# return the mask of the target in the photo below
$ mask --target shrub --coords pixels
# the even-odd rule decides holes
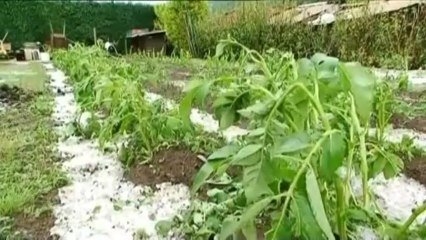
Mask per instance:
[[[155,6],[154,10],[159,19],[157,22],[157,26],[167,31],[167,36],[171,42],[176,48],[188,51],[196,55],[198,50],[194,48],[195,35],[194,33],[197,23],[203,19],[207,14],[208,7],[206,2],[198,0],[188,1],[182,1],[174,0],[167,4],[159,5]]]
[[[152,29],[155,15],[152,6],[144,5],[121,4],[88,2],[60,1],[55,2],[47,1],[34,1],[30,3],[23,1],[2,1],[2,6],[0,9],[0,35],[3,36],[4,32],[9,31],[7,41],[12,43],[13,47],[19,47],[23,42],[30,41],[43,41],[49,38],[50,31],[49,21],[53,26],[53,30],[61,32],[64,22],[66,26],[66,33],[67,37],[74,41],[89,43],[93,43],[93,28],[96,27],[98,37],[110,38],[112,40],[117,40],[122,39],[127,31],[133,28],[147,28]]]

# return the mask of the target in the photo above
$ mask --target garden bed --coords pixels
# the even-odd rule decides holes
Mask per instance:
[[[130,169],[127,175],[128,180],[135,184],[140,185],[146,185],[152,187],[156,187],[156,185],[166,182],[170,182],[174,184],[184,184],[188,186],[192,184],[193,178],[203,163],[200,159],[197,154],[189,150],[185,147],[180,147],[179,146],[165,149],[161,149],[155,153],[149,163],[143,164],[134,164]]]
[[[63,150],[86,146],[78,151],[71,151],[75,156],[64,163],[64,167],[80,184],[88,189],[83,196],[71,194],[76,190],[73,185],[59,193],[69,207],[88,201],[90,206],[83,215],[80,209],[74,209],[72,214],[79,222],[76,227],[63,217],[65,206],[58,206],[57,216],[60,220],[54,232],[71,237],[71,229],[90,227],[84,231],[100,234],[95,222],[83,220],[89,216],[97,221],[103,221],[102,215],[114,214],[113,221],[107,222],[116,228],[105,233],[109,237],[123,230],[126,237],[143,224],[144,237],[156,240],[155,224],[167,222],[177,214],[179,219],[187,219],[179,215],[190,206],[189,189],[183,185],[192,185],[192,190],[214,208],[223,214],[203,214],[204,208],[196,209],[197,214],[191,215],[188,225],[213,228],[216,234],[231,226],[231,230],[222,234],[231,234],[243,227],[241,219],[248,217],[250,222],[257,223],[256,215],[276,210],[285,213],[281,219],[290,223],[297,212],[304,213],[299,222],[301,231],[308,236],[317,237],[327,233],[329,239],[337,238],[349,228],[337,228],[334,215],[324,209],[351,214],[348,209],[369,209],[370,214],[379,214],[376,208],[370,209],[374,203],[385,209],[383,218],[367,218],[375,223],[370,226],[380,226],[389,220],[405,221],[420,201],[426,199],[426,188],[415,181],[400,174],[400,159],[379,143],[386,143],[366,135],[365,127],[372,108],[361,109],[374,101],[374,84],[356,82],[365,79],[375,80],[367,75],[356,77],[365,71],[357,66],[344,63],[338,66],[340,71],[351,70],[346,80],[355,86],[348,92],[342,91],[339,95],[343,101],[317,99],[313,93],[309,98],[316,103],[305,109],[299,105],[292,109],[291,101],[301,102],[289,95],[287,105],[291,111],[276,106],[272,109],[267,102],[274,96],[284,96],[280,89],[287,91],[299,87],[305,91],[301,83],[293,85],[289,74],[289,83],[267,78],[268,85],[256,85],[257,81],[237,80],[216,88],[226,88],[232,92],[228,99],[236,105],[218,114],[220,121],[199,109],[193,109],[187,101],[179,106],[180,113],[176,115],[177,104],[172,101],[174,97],[179,101],[183,95],[196,96],[200,92],[190,92],[179,95],[179,91],[157,88],[161,96],[151,93],[125,75],[114,75],[117,80],[113,82],[104,76],[114,74],[102,65],[110,60],[92,56],[83,48],[75,48],[72,53],[62,53],[63,64],[72,68],[72,58],[78,59],[86,54],[93,66],[83,71],[72,71],[78,96],[89,96],[81,103],[95,111],[102,107],[111,107],[110,116],[105,116],[103,126],[119,121],[126,134],[130,133],[133,154],[140,154],[140,160],[149,162],[132,166],[124,179],[114,154],[105,156],[94,148],[95,139],[78,142],[63,142]],[[170,140],[194,144],[195,137],[188,127],[188,123],[201,126],[206,132],[217,133],[228,140],[224,147],[217,149],[207,157],[207,163],[203,163],[194,152],[181,147],[155,150],[158,144],[165,146]],[[352,149],[354,162],[348,169],[356,169],[356,174],[361,176],[359,185],[344,185],[354,189],[355,195],[349,194],[342,199],[351,199],[344,208],[336,204],[335,194],[346,194],[336,192],[332,183],[341,177],[336,166],[328,166],[331,170],[317,167],[327,161],[327,153],[344,168],[350,152],[346,148]],[[414,145],[419,148],[426,147],[425,134],[405,129],[385,130],[384,140],[395,142],[400,142],[404,134],[414,137]],[[248,109],[244,111],[245,118],[254,120],[260,126],[256,129],[237,129],[231,125],[239,122],[229,114],[235,114],[236,109]],[[214,187],[227,164],[236,169],[231,182],[219,182],[227,187]],[[148,104],[163,98],[167,111],[153,111]],[[121,135],[114,130],[113,136],[106,134],[102,129],[98,134],[100,142],[112,141]],[[288,130],[297,128],[316,133],[304,137]],[[363,224],[347,219],[351,230]],[[410,164],[417,164],[414,160],[406,163],[407,175],[412,174]],[[235,101],[234,97],[240,97],[245,94],[253,94],[251,98]],[[336,106],[343,118],[327,118],[335,113]],[[377,177],[368,179],[368,168],[377,173]],[[350,134],[348,127],[352,132],[355,144],[349,144],[347,139]],[[195,90],[210,91],[203,83],[197,83],[199,88]],[[86,79],[94,73],[100,74],[99,80]],[[87,214],[92,206],[103,213]],[[379,201],[368,200],[369,189]],[[286,115],[296,118],[302,116],[299,122],[291,122]],[[384,165],[372,166],[372,160],[380,161],[384,161]],[[93,198],[102,203],[100,209],[94,207]],[[98,195],[98,186],[107,189],[103,195]],[[131,219],[132,222],[122,225],[121,218]],[[104,92],[113,94],[113,99],[121,99],[116,104],[113,100]],[[127,65],[123,63],[123,72],[131,72]],[[167,215],[158,211],[173,208]],[[317,116],[305,115],[317,110]],[[170,232],[161,239],[171,239]],[[82,89],[80,80],[89,88]],[[401,193],[405,192],[406,198],[397,197]],[[268,118],[260,120],[264,114],[270,114]],[[82,160],[93,159],[91,165]],[[217,203],[210,202],[210,197],[216,198]],[[347,104],[353,97],[356,104]],[[272,220],[271,225],[276,230],[277,225]],[[369,96],[363,96],[357,91],[367,86],[360,92]],[[157,188],[152,194],[149,186]],[[325,56],[320,56],[325,61],[330,60]],[[207,224],[214,220],[214,227]],[[134,182],[145,186],[133,186]],[[143,193],[135,193],[140,187]],[[247,137],[235,138],[248,133]],[[324,221],[318,222],[319,214]],[[220,91],[213,99],[222,95]],[[367,169],[361,164],[366,161]],[[144,156],[154,156],[148,160]],[[119,212],[109,212],[112,208]],[[347,214],[339,214],[339,219]],[[291,217],[288,222],[286,213]],[[108,86],[114,86],[113,92]],[[173,139],[178,133],[179,139]],[[318,149],[322,154],[315,154]],[[129,111],[133,114],[123,114]],[[258,234],[264,231],[259,229]]]
[[[412,160],[406,161],[405,160],[404,174],[408,177],[413,179],[417,181],[426,187],[426,156],[424,155],[415,155]]]

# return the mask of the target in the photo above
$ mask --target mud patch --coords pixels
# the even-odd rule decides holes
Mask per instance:
[[[406,161],[405,164],[404,172],[406,176],[416,180],[417,181],[423,185],[426,186],[426,156],[422,155],[418,156],[416,156],[410,161]]]
[[[170,70],[169,71],[169,79],[172,80],[190,80],[192,76],[192,73],[187,69],[183,67],[175,67]]]
[[[168,99],[174,100],[174,101],[178,102],[183,98],[184,94],[183,92],[182,94],[182,89],[178,87],[171,84],[166,83],[162,83],[151,81],[149,83],[148,81],[146,86],[147,88],[150,92],[158,94]]]
[[[24,91],[24,90],[18,87],[14,86],[10,86],[6,84],[1,84],[0,87],[0,104],[5,105],[15,105],[21,102],[25,102],[31,99],[32,93]]]
[[[412,129],[417,131],[426,133],[426,116],[421,116],[415,117],[411,119],[407,118],[407,117],[400,114],[394,114],[391,119],[390,121],[393,125],[394,128],[405,128]]]
[[[197,154],[184,147],[173,147],[168,149],[162,149],[155,153],[151,161],[147,164],[142,165],[140,164],[136,164],[128,171],[127,176],[128,180],[136,184],[154,187],[158,184],[166,182],[170,182],[174,184],[182,183],[188,186],[192,185],[193,178],[203,163],[197,156]]]
[[[18,231],[20,236],[24,239],[33,240],[55,240],[59,239],[59,236],[50,234],[50,229],[54,226],[55,220],[54,214],[51,209],[42,213],[38,216],[31,215],[22,213],[14,217],[15,221],[14,228]],[[57,192],[56,190],[49,193],[41,199],[44,202],[53,202],[57,201]]]

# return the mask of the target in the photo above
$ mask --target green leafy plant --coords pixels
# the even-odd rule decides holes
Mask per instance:
[[[237,79],[221,78],[210,81],[192,81],[187,89],[187,94],[180,104],[180,112],[185,124],[190,124],[189,114],[192,103],[204,100],[209,93],[214,92],[215,96],[214,108],[222,130],[235,123],[241,118],[248,119],[251,123],[248,135],[238,142],[231,143],[213,152],[195,177],[192,189],[194,195],[209,179],[220,176],[231,167],[242,168],[238,180],[243,189],[234,197],[233,202],[242,201],[244,207],[238,211],[231,212],[223,221],[219,239],[226,239],[241,230],[246,239],[257,239],[256,217],[260,214],[270,215],[269,231],[265,232],[267,239],[286,239],[290,237],[301,237],[305,239],[336,239],[335,234],[341,239],[347,239],[354,234],[356,225],[351,223],[351,209],[369,211],[373,206],[368,188],[368,180],[371,176],[372,167],[376,173],[384,171],[387,177],[396,175],[401,169],[401,161],[397,155],[380,155],[375,141],[367,139],[370,116],[374,109],[376,83],[374,77],[358,63],[345,63],[324,54],[316,54],[309,59],[305,58],[296,61],[291,55],[270,51],[264,56],[242,45],[233,39],[229,38],[220,42],[216,49],[217,56],[222,55],[226,46],[239,47],[245,55],[245,64],[253,69],[245,77]],[[354,171],[360,173],[362,181],[362,202],[352,192],[350,182]],[[382,219],[369,217],[361,221],[365,224],[384,225]],[[383,163],[380,168],[375,166],[379,160]],[[215,87],[226,90],[215,92]]]
[[[116,58],[110,58],[100,46],[87,47],[77,44],[67,51],[60,50],[55,53],[55,63],[61,67],[70,77],[73,84],[76,99],[82,111],[90,112],[91,116],[87,129],[83,132],[86,137],[97,137],[103,147],[108,143],[120,141],[124,136],[127,143],[120,147],[120,156],[122,161],[128,165],[138,161],[148,161],[158,147],[170,146],[178,144],[184,144],[199,152],[217,145],[219,141],[210,136],[203,134],[199,128],[193,129],[186,127],[176,111],[167,109],[165,102],[160,100],[150,104],[146,98],[144,85],[146,78],[141,71],[146,67],[141,67],[128,59]]]

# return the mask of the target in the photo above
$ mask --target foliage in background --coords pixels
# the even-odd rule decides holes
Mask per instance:
[[[159,19],[157,23],[160,28],[166,30],[167,36],[176,48],[188,51],[197,56],[197,49],[194,48],[194,44],[195,38],[199,35],[194,32],[199,21],[201,21],[207,15],[208,7],[207,2],[198,0],[192,1],[182,1],[174,0],[169,3],[155,6],[155,12]]]
[[[338,57],[345,61],[358,61],[365,65],[398,68],[418,68],[426,65],[426,54],[422,50],[426,44],[426,7],[406,9],[393,14],[369,15],[349,21],[338,19],[334,24],[327,26],[315,26],[304,23],[289,23],[285,18],[269,25],[272,13],[275,9],[263,2],[245,2],[227,14],[219,13],[210,13],[206,20],[201,22],[197,31],[200,39],[197,43],[197,48],[202,55],[212,54],[219,40],[225,38],[229,35],[248,47],[262,52],[274,47],[283,51],[292,51],[296,57],[305,57],[319,51]]]
[[[0,9],[0,35],[4,35],[4,32],[9,31],[7,41],[12,43],[14,48],[20,47],[23,42],[32,41],[38,41],[43,42],[48,39],[51,32],[49,22],[52,22],[54,32],[62,33],[64,21],[66,26],[66,34],[69,39],[80,42],[93,43],[93,28],[96,27],[97,35],[98,38],[107,38],[124,41],[125,32],[133,28],[147,28],[152,29],[155,16],[153,6],[137,4],[138,5],[104,2],[106,3],[86,2],[56,1],[52,2],[44,1],[34,1],[30,3],[23,1],[2,1],[2,5]]]

